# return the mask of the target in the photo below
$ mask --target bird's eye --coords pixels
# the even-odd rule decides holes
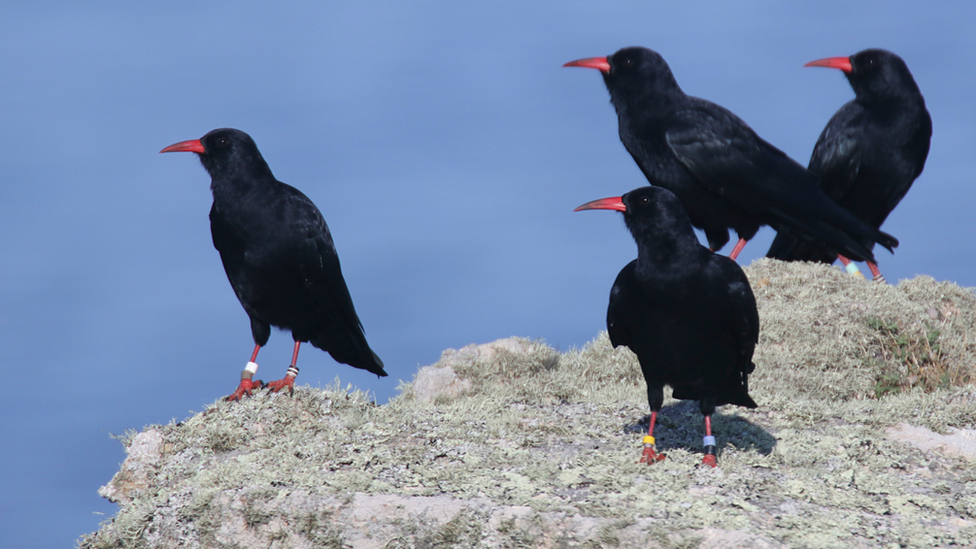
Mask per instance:
[[[650,199],[646,196],[643,196],[639,198],[639,203],[642,205],[646,205],[650,203]]]
[[[872,58],[868,58],[865,63],[865,69],[870,70],[874,68],[875,64],[875,60]]]
[[[624,61],[624,66],[629,67],[631,67],[633,64],[633,60],[629,58],[625,58]]]
[[[219,147],[225,147],[227,146],[229,141],[226,137],[221,137],[217,139],[216,145]]]

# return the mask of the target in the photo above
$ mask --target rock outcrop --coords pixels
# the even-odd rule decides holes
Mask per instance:
[[[713,421],[720,452],[718,469],[700,467],[701,419],[695,403],[666,400],[655,434],[667,459],[652,466],[638,464],[646,396],[640,370],[629,350],[611,348],[604,333],[582,349],[560,353],[541,342],[515,338],[445,352],[438,363],[423,369],[395,400],[380,406],[350,387],[298,388],[294,396],[260,394],[241,403],[217,402],[184,422],[152,427],[127,437],[128,460],[100,493],[120,505],[117,515],[80,541],[83,548],[556,547],[843,548],[972,546],[976,541],[976,474],[972,469],[976,392],[971,384],[976,368],[976,298],[971,290],[921,277],[891,287],[857,280],[826,266],[786,264],[763,260],[747,268],[760,308],[762,332],[750,389],[759,409],[720,408]]]

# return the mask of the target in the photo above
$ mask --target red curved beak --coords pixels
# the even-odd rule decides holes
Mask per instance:
[[[591,210],[595,209],[614,210],[626,213],[627,209],[622,201],[622,197],[610,197],[592,201],[584,204],[576,208],[574,211]]]
[[[839,69],[849,74],[853,69],[849,57],[832,57],[817,60],[806,63],[803,67],[813,67],[813,66]]]
[[[607,57],[594,57],[592,58],[580,59],[568,62],[563,65],[563,67],[580,67],[597,69],[604,73],[609,73],[610,67]]]
[[[161,150],[160,153],[175,152],[194,152],[202,154],[206,151],[200,140],[196,139],[197,140],[189,140],[173,144]]]

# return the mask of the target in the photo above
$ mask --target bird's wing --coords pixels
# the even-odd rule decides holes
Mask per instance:
[[[763,140],[737,116],[723,108],[712,104],[694,106],[675,112],[669,121],[666,138],[673,153],[692,174],[698,182],[712,192],[724,196],[744,209],[764,214],[771,207],[812,215],[807,194],[818,194],[816,177],[781,151]]]
[[[260,318],[252,306],[256,297],[253,281],[249,281],[248,270],[246,266],[246,244],[238,232],[234,230],[216,203],[212,207],[210,214],[211,230],[213,245],[218,250],[225,273],[239,301],[250,319],[252,335],[256,344],[264,346],[270,337],[270,325]]]
[[[915,162],[916,168],[912,176],[912,182],[922,173],[930,147],[930,142],[933,130],[931,116],[923,104],[918,120],[918,125],[912,135],[908,146],[915,154]]]
[[[847,194],[856,180],[860,169],[862,155],[858,127],[862,126],[863,114],[861,107],[852,101],[840,109],[830,120],[818,139],[810,159],[809,170],[819,176],[823,191],[835,201],[840,202]]]
[[[748,393],[748,376],[755,370],[755,365],[752,359],[759,336],[760,322],[755,298],[748,280],[740,267],[733,261],[721,256],[715,256],[724,263],[726,274],[724,278],[727,295],[732,307],[732,316],[731,323],[735,339],[738,345],[738,354],[735,367],[741,383],[741,392],[733,398],[729,398],[729,402],[752,408],[758,406]],[[737,392],[732,390],[730,396]]]
[[[732,324],[735,336],[739,346],[739,362],[740,370],[744,375],[752,372],[754,368],[752,357],[756,346],[758,342],[760,322],[755,298],[748,280],[741,268],[733,261],[721,256],[716,256],[723,264],[725,287],[733,312]]]
[[[760,140],[745,123],[729,111],[719,106],[702,102],[671,113],[665,134],[668,145],[678,159],[704,187],[737,203],[743,198],[752,198],[767,182],[770,161],[760,145]]]
[[[224,216],[215,203],[213,205],[209,216],[211,224],[212,241],[215,248],[220,253],[222,258],[226,254],[231,258],[238,256],[243,257],[244,250],[244,246],[241,240],[231,228]]]
[[[290,207],[302,211],[301,215],[292,216],[296,233],[302,235],[300,253],[300,268],[306,286],[310,291],[322,313],[344,326],[355,327],[356,331],[362,332],[362,326],[354,307],[349,290],[342,274],[339,258],[327,224],[318,209],[307,199],[295,199]]]
[[[634,316],[632,305],[634,300],[633,291],[636,280],[634,273],[636,259],[622,269],[618,275],[611,290],[610,299],[607,314],[607,321],[608,335],[614,348],[622,345],[634,350],[631,324]]]
[[[746,275],[734,261],[726,257],[711,253],[703,273],[706,290],[717,310],[725,311],[722,321],[735,344],[735,362],[731,369],[726,371],[730,374],[729,383],[722,391],[722,401],[752,408],[757,406],[748,393],[748,377],[754,370],[753,353],[758,342],[760,322],[755,298]]]
[[[245,281],[246,277],[244,269],[246,245],[239,233],[234,230],[216,203],[212,207],[210,214],[212,241],[215,248],[219,253],[225,272],[232,287],[248,314],[253,319],[255,315],[248,305],[251,297]]]
[[[300,259],[300,271],[306,286],[326,322],[328,333],[319,338],[312,338],[311,343],[328,351],[338,361],[384,376],[383,363],[369,346],[360,320],[355,310],[351,296],[343,276],[337,252],[326,222],[316,206],[306,197],[299,193],[287,202],[287,218],[291,219],[297,234],[301,234],[299,255]]]
[[[873,259],[873,253],[850,236],[872,239],[891,249],[898,241],[868,226],[832,201],[820,190],[816,177],[781,151],[762,139],[740,119],[726,109],[702,100],[700,104],[674,112],[669,120],[666,138],[671,150],[697,181],[710,191],[725,197],[743,209],[798,229],[811,237],[822,239],[858,259]]]
[[[862,108],[852,101],[843,107],[833,116],[821,134],[813,151],[808,169],[818,176],[821,188],[826,195],[839,204],[854,185],[860,170],[862,154],[860,150],[857,127],[863,117]],[[787,229],[779,231],[765,257],[784,260],[793,260],[816,261],[831,263],[835,260],[836,252],[806,241]]]

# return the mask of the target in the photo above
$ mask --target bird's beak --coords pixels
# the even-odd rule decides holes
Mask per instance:
[[[626,213],[627,209],[622,201],[622,197],[611,197],[596,200],[586,203],[576,208],[574,211],[591,210],[595,209],[614,210]]]
[[[173,144],[161,150],[160,153],[175,152],[194,152],[202,154],[205,152],[205,148],[199,139],[189,140]]]
[[[610,72],[610,66],[607,57],[595,57],[591,58],[579,59],[564,64],[563,67],[574,67],[572,66],[597,69],[606,74]]]
[[[849,74],[853,69],[849,57],[832,57],[817,60],[806,63],[803,67],[813,67],[813,66],[839,69]]]

